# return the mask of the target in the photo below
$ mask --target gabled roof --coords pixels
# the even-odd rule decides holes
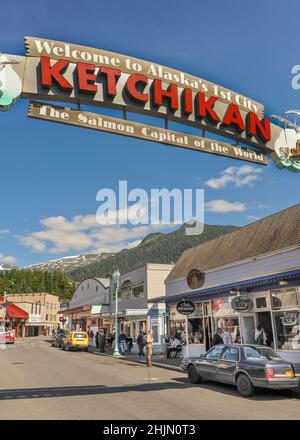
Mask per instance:
[[[98,281],[105,287],[103,288],[108,288],[110,285],[110,278],[94,278]]]
[[[250,224],[235,231],[209,241],[187,250],[180,257],[172,270],[166,280],[167,283],[180,278],[185,278],[190,270],[195,269],[202,271],[209,270],[232,263],[293,246],[300,245],[300,203],[291,207]]]

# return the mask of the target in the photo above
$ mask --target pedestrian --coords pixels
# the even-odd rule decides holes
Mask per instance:
[[[147,367],[152,367],[152,360],[153,342],[153,333],[151,329],[148,329],[146,333],[145,341],[146,345],[146,353]]]
[[[130,337],[128,337],[127,339],[126,337],[126,342],[128,351],[130,354],[133,347],[133,339]]]
[[[99,352],[102,353],[105,351],[105,336],[103,332],[103,330],[100,330],[99,334],[98,335],[98,344]]]
[[[222,329],[220,328],[218,328],[216,333],[214,335],[212,341],[212,346],[213,346],[217,345],[222,344],[224,343],[223,339],[221,335],[222,333]]]
[[[172,342],[171,341],[171,345],[167,348],[166,357],[169,358],[171,357],[171,353],[175,353],[175,356],[181,351],[182,347],[182,345],[181,340],[179,335],[175,335]]]
[[[124,354],[126,349],[126,336],[123,332],[121,333],[120,334],[118,340],[120,348],[121,353]]]
[[[226,344],[232,344],[232,335],[229,327],[225,328],[222,335],[223,343]]]
[[[258,324],[257,328],[255,330],[255,340],[256,344],[261,345],[266,345],[267,339],[267,337],[263,327],[261,324]]]
[[[145,344],[145,335],[141,329],[137,337],[137,343],[139,351],[139,357],[144,356],[145,356],[144,350]]]
[[[95,338],[96,348],[97,350],[99,347],[99,331],[97,331],[96,334]]]

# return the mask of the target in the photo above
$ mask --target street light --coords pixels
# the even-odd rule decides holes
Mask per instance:
[[[118,270],[113,273],[113,286],[115,294],[115,348],[112,356],[117,356],[115,357],[121,356],[119,352],[118,343],[118,295],[120,280],[120,273]]]

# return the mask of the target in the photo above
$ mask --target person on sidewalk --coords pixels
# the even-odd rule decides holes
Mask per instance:
[[[146,345],[146,353],[147,367],[152,367],[152,360],[153,342],[153,333],[151,329],[148,329],[146,333],[145,341]]]
[[[96,348],[97,350],[99,347],[99,331],[97,331],[96,334],[95,338]]]
[[[139,350],[139,357],[144,356],[145,356],[144,350],[145,344],[145,335],[141,329],[137,337],[137,343]]]
[[[126,336],[123,332],[121,333],[120,334],[118,340],[120,348],[121,353],[124,354],[125,354],[126,346]]]
[[[103,331],[100,331],[98,337],[99,352],[102,353],[106,352],[105,351],[105,335]]]
[[[219,345],[219,344],[223,344],[224,342],[222,336],[221,338],[222,330],[221,328],[218,328],[216,333],[214,335],[212,341],[212,346]]]
[[[172,342],[170,347],[167,348],[166,358],[170,358],[172,353],[175,353],[175,356],[181,351],[182,345],[179,335],[175,335],[175,336]]]

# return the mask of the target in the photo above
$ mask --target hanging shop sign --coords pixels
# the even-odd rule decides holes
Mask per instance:
[[[220,155],[262,164],[266,164],[266,153],[275,153],[275,143],[283,129],[272,123],[264,114],[264,106],[255,100],[204,79],[155,63],[120,54],[59,41],[25,36],[26,57],[4,54],[0,55],[0,109],[7,110],[20,98],[27,98],[31,100],[28,113],[30,117],[109,132]],[[127,121],[127,112],[138,113],[163,119],[165,123],[165,128],[158,127]],[[106,117],[106,116],[81,110],[81,105],[109,108],[122,111],[123,119]],[[168,121],[176,122],[198,128],[200,136],[187,134],[168,129]],[[63,107],[37,102],[36,100],[70,103],[78,108]],[[218,134],[218,141],[207,137],[207,133]],[[232,139],[234,143],[229,143],[225,139]],[[219,142],[219,136],[225,138]]]
[[[189,315],[194,313],[195,311],[195,306],[193,302],[191,301],[186,300],[182,300],[177,304],[176,308],[178,312],[179,313],[183,315]]]
[[[251,309],[253,305],[252,299],[246,296],[240,296],[242,295],[232,298],[231,303],[231,307],[236,311],[242,312],[251,310]]]

